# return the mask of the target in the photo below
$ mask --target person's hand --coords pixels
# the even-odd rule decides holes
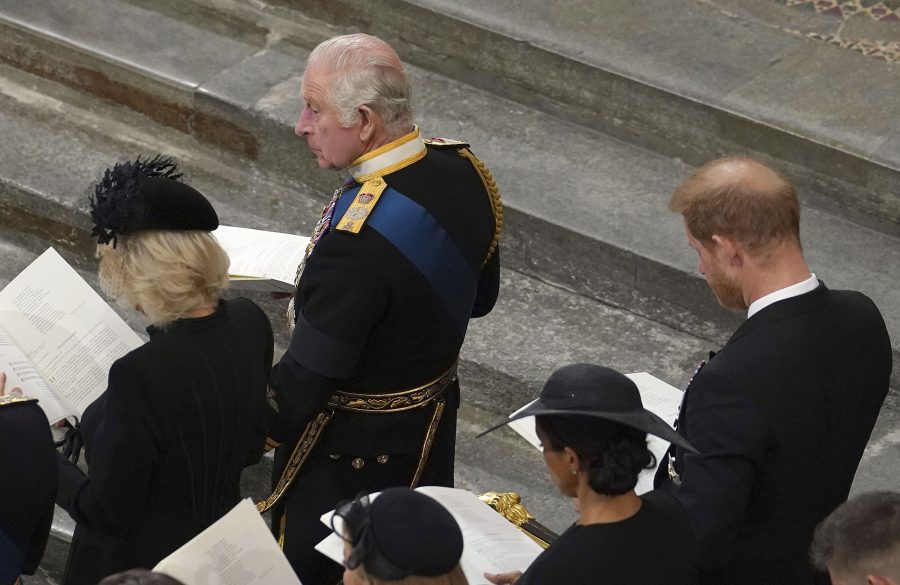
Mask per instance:
[[[0,372],[0,396],[4,396],[7,379],[5,372]],[[22,390],[18,387],[13,387],[9,392],[10,395],[18,396],[22,396]]]
[[[270,292],[270,297],[275,300],[280,300],[292,298],[294,295],[294,293],[280,292]]]
[[[485,572],[484,577],[490,582],[495,585],[512,585],[524,574],[520,571],[512,571],[512,572],[493,574]]]

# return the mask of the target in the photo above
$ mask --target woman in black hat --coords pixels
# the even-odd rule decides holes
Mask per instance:
[[[345,569],[343,580],[344,585],[469,585],[459,564],[463,549],[462,532],[452,515],[434,499],[404,487],[388,488],[371,500],[366,495],[339,506],[332,520],[333,529],[344,541]]]
[[[112,363],[106,392],[86,409],[80,427],[89,474],[61,456],[58,460],[58,502],[77,522],[63,581],[72,585],[93,585],[107,575],[136,567],[149,568],[214,522],[240,501],[239,484],[242,468],[257,461],[263,453],[268,412],[266,393],[273,352],[272,330],[264,312],[247,299],[221,300],[220,292],[228,280],[228,257],[209,232],[218,226],[218,217],[206,197],[182,182],[170,158],[121,163],[106,171],[91,199],[91,213],[98,242],[101,287],[116,300],[143,313],[152,324],[148,328],[149,342]]]
[[[537,401],[511,419],[535,416],[537,433],[542,443],[545,462],[553,480],[562,494],[576,499],[579,519],[538,557],[526,571],[485,576],[494,584],[545,585],[564,583],[568,585],[624,584],[633,585],[681,585],[695,582],[695,541],[686,516],[677,501],[666,494],[653,492],[638,497],[634,490],[640,471],[655,467],[656,461],[647,446],[647,432],[690,450],[694,449],[663,421],[642,407],[639,391],[629,378],[611,369],[587,364],[575,364],[558,369],[546,383]]]

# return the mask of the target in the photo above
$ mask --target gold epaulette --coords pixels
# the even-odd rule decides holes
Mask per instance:
[[[378,177],[365,181],[362,185],[345,213],[335,228],[336,230],[345,231],[358,234],[364,225],[369,215],[387,186],[387,184],[383,177]]]
[[[502,233],[504,218],[503,206],[499,189],[490,171],[483,162],[479,159],[468,149],[468,144],[463,147],[459,148],[459,154],[470,161],[481,179],[489,196],[491,206],[495,220],[495,231],[483,264],[484,266],[490,260],[496,249]]]
[[[468,148],[471,144],[461,141],[452,139],[437,137],[432,137],[424,140],[424,143],[428,146],[436,148],[453,148],[455,149]]]
[[[32,402],[36,403],[39,401],[37,399],[22,395],[4,395],[0,397],[0,407],[7,406],[15,404],[27,403]]]

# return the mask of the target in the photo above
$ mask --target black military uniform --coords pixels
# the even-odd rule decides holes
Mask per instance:
[[[33,574],[43,555],[52,522],[57,479],[56,458],[49,422],[35,399],[12,395],[0,397],[0,585],[8,585],[15,582],[20,574]]]
[[[283,423],[269,443],[284,442],[276,453],[272,496],[258,507],[274,507],[273,529],[303,583],[335,583],[340,569],[312,548],[329,533],[318,517],[342,500],[391,486],[416,484],[452,486],[459,387],[456,378],[456,362],[469,318],[487,314],[496,302],[499,286],[499,259],[496,247],[502,223],[502,210],[496,187],[488,172],[463,143],[441,140],[423,142],[417,130],[363,157],[350,170],[355,180],[345,185],[323,215],[301,273],[295,297],[296,326],[289,348],[272,373]]]

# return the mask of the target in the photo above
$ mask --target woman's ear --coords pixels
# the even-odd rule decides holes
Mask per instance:
[[[564,447],[562,454],[564,459],[564,461],[573,475],[581,470],[580,459],[577,453],[569,447]]]

